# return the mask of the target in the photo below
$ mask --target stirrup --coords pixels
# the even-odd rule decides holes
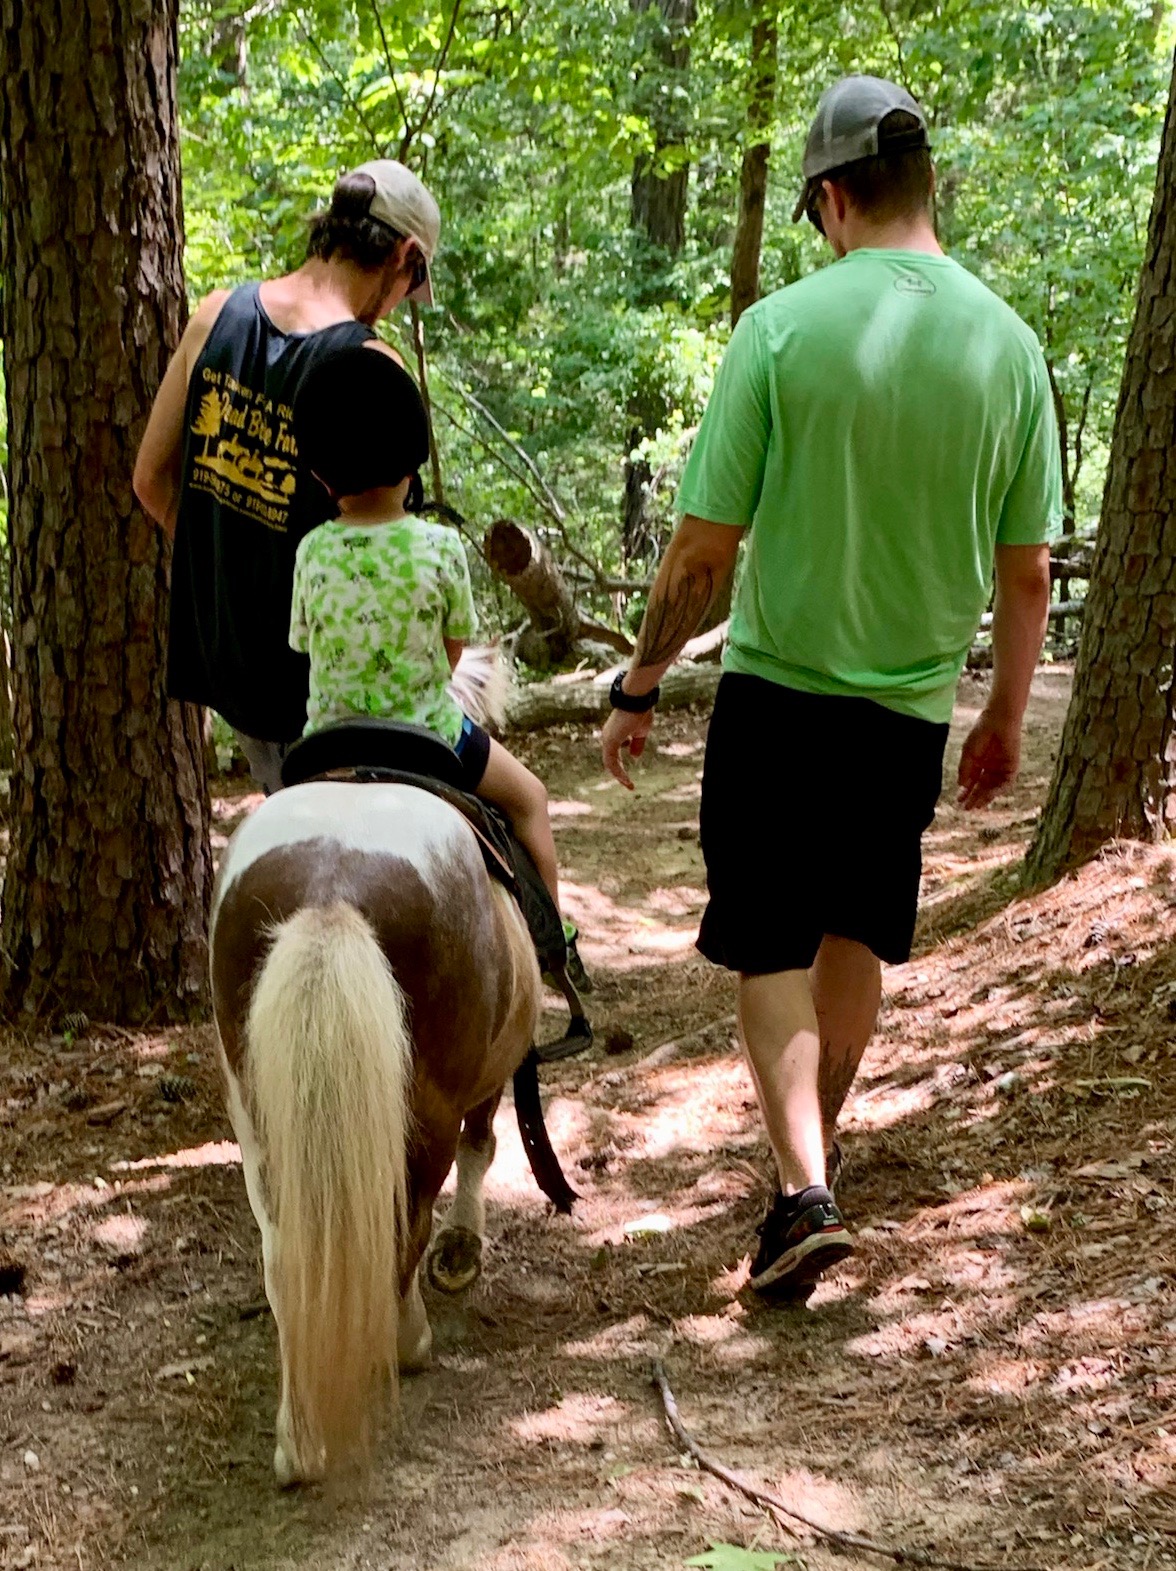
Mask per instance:
[[[559,971],[547,973],[554,985],[562,994],[569,1008],[569,1023],[564,1036],[552,1042],[536,1046],[535,1051],[540,1062],[547,1063],[559,1061],[587,1051],[593,1045],[594,1035],[579,994],[567,973],[566,967],[561,967]]]

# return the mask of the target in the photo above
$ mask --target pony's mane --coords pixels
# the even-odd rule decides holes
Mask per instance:
[[[479,725],[492,730],[501,730],[505,722],[507,705],[511,689],[511,681],[497,645],[468,646],[463,652],[449,684],[449,691],[466,714]]]

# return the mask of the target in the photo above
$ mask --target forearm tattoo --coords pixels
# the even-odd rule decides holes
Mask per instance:
[[[655,588],[648,604],[638,637],[633,667],[652,667],[673,661],[695,631],[714,599],[716,587],[714,570],[704,565],[682,569],[663,589]]]

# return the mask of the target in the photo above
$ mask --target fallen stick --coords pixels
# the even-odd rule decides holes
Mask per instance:
[[[688,1032],[661,1042],[642,1056],[633,1067],[639,1069],[657,1068],[671,1061],[683,1046],[700,1038],[721,1027],[733,1027],[736,1023],[735,1013],[728,1012]]]
[[[662,1360],[654,1360],[652,1367],[652,1382],[659,1390],[667,1422],[675,1438],[702,1470],[709,1473],[755,1503],[792,1522],[798,1523],[819,1537],[839,1548],[863,1551],[888,1559],[898,1565],[926,1568],[930,1571],[1043,1571],[1037,1567],[998,1567],[990,1562],[986,1565],[942,1559],[921,1550],[887,1546],[862,1535],[828,1528],[790,1507],[777,1497],[748,1483],[704,1452],[683,1425]],[[789,1531],[796,1532],[786,1521],[781,1524]]]

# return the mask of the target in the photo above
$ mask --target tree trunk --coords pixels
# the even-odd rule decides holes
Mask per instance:
[[[9,432],[13,700],[17,759],[12,779],[11,844],[4,885],[1,990],[10,1015],[78,1010],[105,1019],[183,1018],[200,1009],[204,995],[206,915],[212,876],[200,712],[166,702],[163,682],[169,555],[166,537],[135,506],[129,481],[145,417],[183,323],[182,230],[176,109],[176,0],[0,0],[0,257]]]
[[[672,169],[661,168],[668,150],[684,145],[686,124],[677,89],[678,79],[685,76],[689,69],[690,31],[695,19],[695,0],[630,0],[635,14],[647,13],[655,4],[662,19],[654,40],[654,55],[658,65],[648,115],[654,134],[653,154],[641,154],[635,161],[631,184],[631,226],[654,253],[649,260],[656,267],[664,266],[666,257],[677,257],[684,244],[689,167],[682,157]]]
[[[668,268],[684,247],[689,170],[684,154],[670,170],[662,168],[667,151],[685,146],[687,124],[682,106],[687,97],[677,91],[688,80],[691,30],[695,19],[697,0],[631,0],[632,10],[638,17],[655,10],[658,14],[653,41],[654,70],[644,72],[638,95],[638,108],[643,105],[654,136],[653,154],[642,154],[635,160],[631,183],[630,223],[634,244],[633,303],[639,306],[659,305],[669,297]],[[627,562],[649,557],[654,545],[646,525],[645,508],[652,472],[647,460],[635,451],[664,419],[664,396],[644,368],[638,367],[638,385],[628,401],[622,504],[622,553]]]
[[[776,0],[769,0],[768,10],[755,21],[752,32],[750,83],[746,140],[740,175],[740,201],[731,262],[731,319],[733,328],[744,310],[760,297],[759,273],[767,183],[771,128],[774,118],[777,71],[778,32]]]
[[[1176,453],[1171,441],[1176,422],[1176,76],[1168,104],[1146,250],[1120,394],[1073,693],[1048,801],[1026,863],[1026,875],[1034,884],[1049,881],[1117,835],[1157,842],[1167,837],[1176,822],[1176,749],[1174,663],[1176,648]]]

